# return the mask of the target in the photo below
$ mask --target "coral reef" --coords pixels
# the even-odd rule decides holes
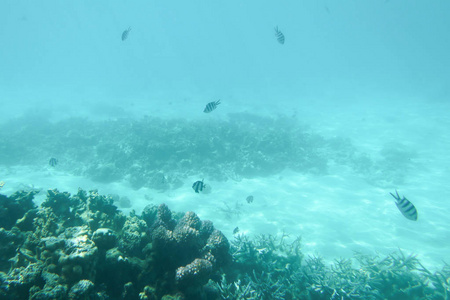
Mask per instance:
[[[220,280],[208,283],[218,289],[221,299],[374,299],[447,299],[450,295],[450,268],[447,264],[439,271],[432,273],[423,266],[414,255],[405,256],[402,250],[382,258],[356,253],[353,258],[336,260],[331,266],[326,266],[322,258],[315,256],[311,256],[303,260],[303,256],[300,250],[300,240],[296,239],[291,243],[286,242],[285,234],[279,238],[261,235],[254,240],[249,240],[246,236],[238,235],[232,243],[233,263],[233,270],[225,272]]]
[[[173,270],[169,274],[161,272],[160,276],[175,276],[178,288],[185,292],[188,295],[198,294],[202,286],[207,282],[210,275],[213,271],[218,269],[231,261],[231,257],[229,253],[229,243],[225,236],[218,230],[215,229],[210,221],[201,221],[196,214],[192,212],[188,212],[177,222],[173,219],[167,207],[163,204],[158,207],[157,218],[154,223],[159,225],[152,232],[153,249],[158,256],[164,260],[165,264]]]
[[[226,237],[207,220],[202,221],[194,212],[174,213],[164,204],[147,206],[140,217],[133,212],[126,217],[112,204],[114,199],[97,194],[95,190],[88,192],[81,190],[74,196],[54,189],[47,192],[47,198],[39,208],[33,204],[33,192],[17,192],[10,197],[0,196],[0,207],[4,216],[9,211],[13,217],[6,220],[0,230],[0,299],[199,299],[423,299],[448,299],[450,295],[450,268],[447,264],[439,271],[432,272],[425,268],[414,255],[405,255],[401,250],[385,257],[372,256],[356,253],[353,258],[339,259],[327,266],[321,257],[315,256],[303,257],[300,237],[293,240],[285,234],[280,236],[260,235],[252,239],[245,235],[236,234],[231,246]]]
[[[5,165],[47,163],[49,158],[57,152],[59,164],[55,168],[78,175],[84,175],[99,182],[112,182],[124,178],[135,188],[147,187],[162,191],[180,187],[187,176],[202,174],[210,180],[238,180],[251,177],[273,175],[286,168],[299,172],[322,174],[327,172],[329,164],[337,164],[350,167],[374,183],[384,184],[404,182],[407,172],[414,164],[415,153],[410,153],[404,145],[388,145],[378,153],[367,154],[359,151],[350,140],[338,137],[334,138],[325,138],[303,125],[295,118],[283,116],[264,117],[246,113],[228,114],[227,120],[193,121],[182,119],[166,120],[148,117],[140,120],[121,120],[98,122],[81,119],[67,119],[54,123],[44,120],[33,122],[28,119],[16,119],[0,125],[0,163]]]
[[[196,258],[193,262],[185,266],[179,267],[176,271],[176,279],[178,284],[186,287],[198,285],[202,286],[208,282],[209,277],[212,272],[213,266],[211,262],[205,259],[200,259]]]
[[[0,194],[0,227],[8,230],[11,229],[18,219],[22,218],[25,214],[25,213],[34,208],[34,204],[32,200],[37,192],[34,191],[30,192],[21,191],[15,193],[9,197]]]
[[[47,192],[47,197],[40,207],[36,208],[33,203],[34,193],[17,192],[11,197],[0,195],[0,213],[12,215],[4,223],[0,231],[0,299],[167,299],[197,299],[203,292],[203,286],[231,260],[228,241],[220,231],[216,230],[210,221],[201,221],[195,213],[187,212],[181,217],[171,212],[165,204],[146,207],[141,217],[132,213],[125,217],[113,204],[113,198],[100,195],[94,190],[88,193],[80,189],[75,196],[54,189]]]

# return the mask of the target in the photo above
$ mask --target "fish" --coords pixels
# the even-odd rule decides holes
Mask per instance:
[[[209,102],[206,106],[203,112],[205,113],[209,113],[216,109],[219,104],[221,104],[220,101],[220,100],[217,101]]]
[[[0,181],[0,190],[5,184],[5,182],[4,181]]]
[[[124,41],[128,38],[128,37],[130,30],[131,32],[131,27],[130,27],[124,31],[123,32],[121,37],[123,42]]]
[[[396,204],[398,208],[403,215],[405,217],[410,220],[415,221],[417,221],[418,217],[418,215],[417,211],[415,207],[407,198],[403,197],[401,198],[396,189],[396,195],[390,193],[394,198],[396,200]]]
[[[250,195],[246,198],[247,203],[252,203],[253,201],[253,197],[254,196]]]
[[[233,234],[237,234],[239,231],[239,227],[236,227],[235,229],[234,227]]]
[[[194,182],[194,184],[192,186],[193,190],[194,188],[195,193],[199,193],[199,192],[203,191],[203,189],[207,186],[203,183],[203,179],[202,181],[198,181]]]
[[[273,28],[275,29],[275,35],[277,39],[277,40],[280,44],[284,44],[285,40],[285,36],[284,35],[278,28],[278,27]]]
[[[54,167],[58,164],[58,160],[57,159],[52,157],[51,159],[50,157],[49,164],[50,166]]]

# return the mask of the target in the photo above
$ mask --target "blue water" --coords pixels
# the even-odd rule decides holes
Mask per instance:
[[[350,102],[355,105],[384,101],[443,101],[448,95],[450,38],[448,34],[449,22],[447,16],[450,3],[444,1],[378,1],[285,1],[281,4],[276,1],[225,1],[213,4],[202,1],[134,1],[130,3],[123,1],[85,1],[69,2],[47,1],[37,4],[31,1],[2,1],[1,6],[0,89],[3,106],[9,106],[11,102],[24,105],[32,103],[48,111],[46,104],[52,103],[52,108],[62,110],[70,104],[74,114],[89,107],[99,110],[99,103],[109,106],[119,106],[126,110],[141,102],[149,115],[155,108],[151,101],[155,99],[177,103],[185,100],[194,103],[213,98],[224,98],[232,111],[239,110],[243,102],[254,110],[277,102],[283,107],[307,107],[311,102],[322,101],[336,105],[343,102]],[[273,29],[277,25],[286,37],[285,45],[276,43]],[[121,33],[130,26],[132,29],[126,42],[121,40]],[[176,107],[169,107],[173,114],[177,114]]]
[[[144,1],[0,1],[0,114],[2,123],[20,116],[38,116],[53,122],[70,117],[86,117],[93,120],[138,119],[146,115],[164,118],[182,117],[191,120],[223,120],[231,113],[246,112],[269,117],[292,116],[326,138],[347,138],[359,149],[376,159],[384,154],[403,180],[385,182],[381,173],[366,177],[332,165],[327,176],[310,176],[288,173],[276,174],[269,178],[245,179],[239,184],[232,182],[214,182],[214,200],[203,197],[198,200],[189,188],[193,177],[184,183],[184,189],[160,193],[149,190],[134,191],[125,184],[102,185],[73,174],[38,169],[32,174],[26,166],[3,168],[0,174],[7,184],[2,191],[12,191],[21,184],[75,191],[81,185],[84,189],[99,188],[101,192],[141,196],[149,194],[155,203],[166,201],[175,210],[194,210],[204,218],[214,219],[216,226],[231,236],[232,229],[238,224],[244,234],[285,232],[303,235],[307,251],[323,253],[331,258],[363,249],[390,252],[398,247],[421,254],[430,265],[448,259],[449,213],[450,143],[450,55],[450,2],[442,0],[428,1],[384,0],[342,1]],[[229,220],[214,210],[218,203],[245,196],[255,192],[255,207],[247,211],[253,218]],[[420,221],[412,223],[401,216],[388,194],[397,188],[417,205]],[[202,112],[206,103],[221,99],[222,105],[208,116]],[[415,165],[412,169],[402,170],[402,153],[410,153]],[[284,46],[277,42],[274,33],[276,25],[286,37]],[[121,40],[122,32],[131,26],[131,30],[125,42]],[[136,199],[133,205],[138,211],[146,205]],[[402,149],[397,158],[394,150]]]

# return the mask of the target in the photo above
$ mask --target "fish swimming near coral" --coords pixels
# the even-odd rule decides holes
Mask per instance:
[[[234,235],[238,233],[239,233],[240,229],[239,231],[239,227],[235,227],[237,228],[234,228],[233,233]]]
[[[192,186],[193,190],[194,188],[195,193],[199,193],[199,192],[203,191],[203,190],[206,186],[203,181],[202,179],[202,181],[198,181],[194,182],[194,184]]]
[[[275,27],[275,35],[277,39],[277,40],[280,44],[284,44],[285,40],[285,36],[284,35],[278,28],[279,27]]]
[[[396,204],[401,213],[408,219],[410,220],[417,221],[418,217],[418,215],[417,211],[415,207],[409,200],[404,197],[401,198],[396,189],[396,195],[390,193],[394,198],[396,200]]]
[[[58,164],[58,160],[57,159],[52,157],[51,159],[50,157],[49,164],[50,166],[54,167]]]
[[[249,195],[246,199],[247,203],[252,203],[254,198],[252,195]]]
[[[220,100],[214,102],[214,101],[207,104],[203,112],[205,113],[209,113],[216,109],[219,104],[220,104]]]
[[[131,27],[130,27],[124,31],[123,32],[121,37],[123,42],[124,41],[128,38],[128,37],[130,30],[131,32]]]
[[[0,190],[5,184],[5,182],[4,181],[0,181]]]

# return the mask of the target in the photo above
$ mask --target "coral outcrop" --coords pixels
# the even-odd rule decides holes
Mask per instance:
[[[24,191],[19,191],[8,197],[0,194],[0,227],[8,230],[12,228],[15,224],[17,220],[23,217],[27,212],[35,207],[35,206],[32,200],[37,191],[26,192]]]
[[[0,195],[0,208],[5,216],[9,214],[9,218],[3,220],[0,237],[0,299],[176,299],[197,299],[202,293],[202,288],[220,268],[231,261],[228,251],[222,251],[230,245],[225,237],[215,229],[210,221],[202,221],[194,212],[187,212],[181,217],[172,213],[166,205],[145,207],[141,217],[132,212],[129,217],[124,215],[114,206],[112,197],[101,196],[95,190],[87,192],[80,189],[75,196],[55,189],[47,191],[47,197],[38,209],[33,203],[34,192],[19,192],[9,197]]]
[[[209,260],[196,258],[193,262],[183,267],[179,267],[176,271],[176,277],[177,283],[183,286],[187,287],[206,284],[213,269],[213,265]]]

